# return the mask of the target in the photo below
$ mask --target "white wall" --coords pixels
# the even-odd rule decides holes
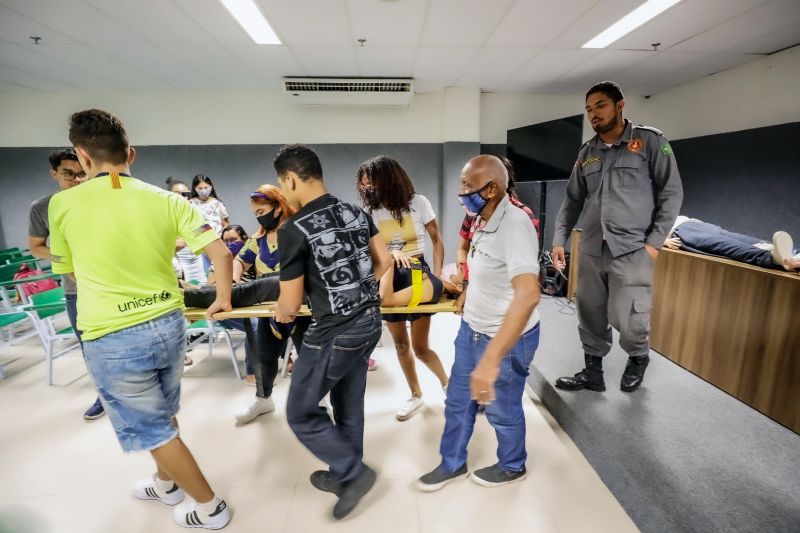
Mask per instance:
[[[645,102],[641,121],[661,129],[671,140],[747,129],[800,121],[800,45],[792,48],[655,95]]]
[[[416,94],[409,108],[300,106],[288,103],[280,91],[165,91],[161,92],[136,92],[0,93],[0,146],[13,147],[36,146],[58,146],[67,144],[67,121],[70,113],[92,107],[102,108],[118,116],[124,121],[133,145],[278,144],[289,142],[302,142],[314,144],[339,143],[380,143],[384,142],[417,143],[443,142],[444,92]]]

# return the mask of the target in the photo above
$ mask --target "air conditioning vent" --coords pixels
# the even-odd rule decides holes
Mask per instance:
[[[302,105],[352,105],[375,106],[409,106],[413,93],[413,80],[409,79],[309,78],[285,78],[282,83],[283,91],[292,102]]]

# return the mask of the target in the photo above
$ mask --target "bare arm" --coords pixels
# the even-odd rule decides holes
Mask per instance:
[[[392,267],[393,262],[386,248],[384,241],[380,235],[375,235],[370,239],[369,244],[370,255],[372,259],[374,273],[376,280],[380,280],[386,271]]]
[[[287,323],[292,321],[298,313],[302,304],[304,288],[304,276],[302,275],[297,278],[287,281],[280,281],[280,293],[276,308],[276,321],[283,323]]]
[[[253,266],[249,264],[244,264],[240,259],[236,258],[233,261],[233,279],[234,283],[239,283],[242,279],[243,273],[248,270]]]
[[[425,225],[427,231],[431,239],[434,250],[434,268],[433,272],[437,277],[441,277],[441,271],[443,266],[444,254],[444,248],[442,236],[436,220],[435,218]]]
[[[216,239],[204,248],[204,252],[208,255],[214,266],[216,285],[216,299],[207,310],[207,316],[213,318],[214,314],[231,310],[232,258],[230,252],[221,239]]]
[[[28,237],[28,246],[32,255],[37,258],[49,260],[51,259],[50,250],[47,244],[47,237],[29,236]]]

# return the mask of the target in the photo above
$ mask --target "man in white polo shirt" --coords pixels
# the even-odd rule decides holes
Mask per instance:
[[[460,200],[467,212],[480,217],[480,225],[473,237],[467,259],[470,286],[464,306],[461,326],[455,341],[455,359],[447,391],[444,431],[440,447],[441,464],[417,481],[418,488],[426,492],[438,490],[451,481],[468,476],[467,446],[472,433],[479,404],[486,406],[486,415],[498,438],[498,463],[472,472],[472,479],[480,485],[492,487],[522,480],[526,477],[525,420],[521,402],[528,370],[539,342],[539,314],[536,309],[540,297],[538,281],[538,239],[534,228],[525,212],[511,205],[506,193],[508,177],[505,167],[497,157],[484,155],[472,158],[462,171]]]

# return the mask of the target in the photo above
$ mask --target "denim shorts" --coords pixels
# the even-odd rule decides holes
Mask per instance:
[[[129,452],[153,450],[166,444],[179,434],[172,420],[179,410],[180,390],[185,350],[185,319],[181,310],[174,310],[150,321],[105,335],[97,339],[84,342],[84,353],[89,372],[95,383],[101,400],[124,451]]]

